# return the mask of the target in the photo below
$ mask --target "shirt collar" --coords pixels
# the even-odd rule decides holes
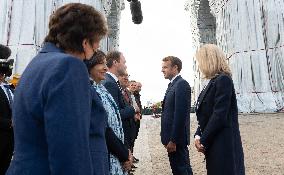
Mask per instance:
[[[171,83],[181,74],[178,74],[172,78],[170,82]]]
[[[0,86],[9,85],[7,83],[2,82],[1,81]]]
[[[118,81],[118,80],[117,76],[114,74],[110,72],[107,72],[111,77],[112,75],[112,79],[113,77],[116,82]]]

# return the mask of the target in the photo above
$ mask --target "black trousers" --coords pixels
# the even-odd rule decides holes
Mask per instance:
[[[176,152],[168,153],[169,160],[173,175],[192,175],[192,169],[190,163],[189,156],[189,152],[187,146],[188,145],[177,145],[176,148]]]
[[[0,130],[0,139],[1,137],[0,144],[0,175],[5,175],[6,172],[10,164],[13,153],[14,143],[13,132],[9,131],[6,131]]]
[[[129,149],[132,149],[134,145],[136,130],[135,123],[134,119],[124,119],[123,121],[122,119],[122,124],[124,132],[124,134],[125,142],[126,142]]]

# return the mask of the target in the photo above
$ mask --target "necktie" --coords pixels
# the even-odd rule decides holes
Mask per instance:
[[[11,107],[12,102],[13,98],[12,100],[12,95],[10,89],[8,85],[4,85],[6,93],[7,93],[8,97],[9,104]]]
[[[125,99],[127,103],[131,104],[130,101],[130,99],[125,89],[124,91],[123,89],[122,93],[124,97],[124,99]]]

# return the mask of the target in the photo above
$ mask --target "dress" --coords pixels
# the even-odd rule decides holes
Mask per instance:
[[[108,123],[109,127],[111,127],[117,137],[123,142],[124,142],[124,134],[122,126],[121,118],[119,112],[119,110],[112,96],[111,95],[102,84],[98,83],[98,84],[94,82],[93,87],[95,88],[101,99],[104,107],[107,112],[108,118]],[[110,174],[113,175],[127,175],[127,172],[123,171],[123,169],[119,160],[119,159],[110,153],[109,155],[110,161],[109,159],[110,165]]]

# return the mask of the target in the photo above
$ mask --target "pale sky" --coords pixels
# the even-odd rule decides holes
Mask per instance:
[[[128,72],[130,76],[130,80],[140,81],[143,85],[141,95],[143,105],[147,105],[147,101],[155,102],[162,101],[168,84],[170,80],[165,80],[161,71],[162,58],[170,55],[179,57],[183,63],[183,67],[181,73],[182,77],[185,78],[193,87],[193,74],[192,65],[193,55],[191,39],[190,19],[188,13],[184,9],[185,0],[140,0],[142,8],[143,18],[142,24],[137,25],[132,22],[129,4],[126,0],[125,3],[125,8],[122,12],[121,16],[120,37],[120,46],[119,50],[123,53],[126,59],[128,68]]]

